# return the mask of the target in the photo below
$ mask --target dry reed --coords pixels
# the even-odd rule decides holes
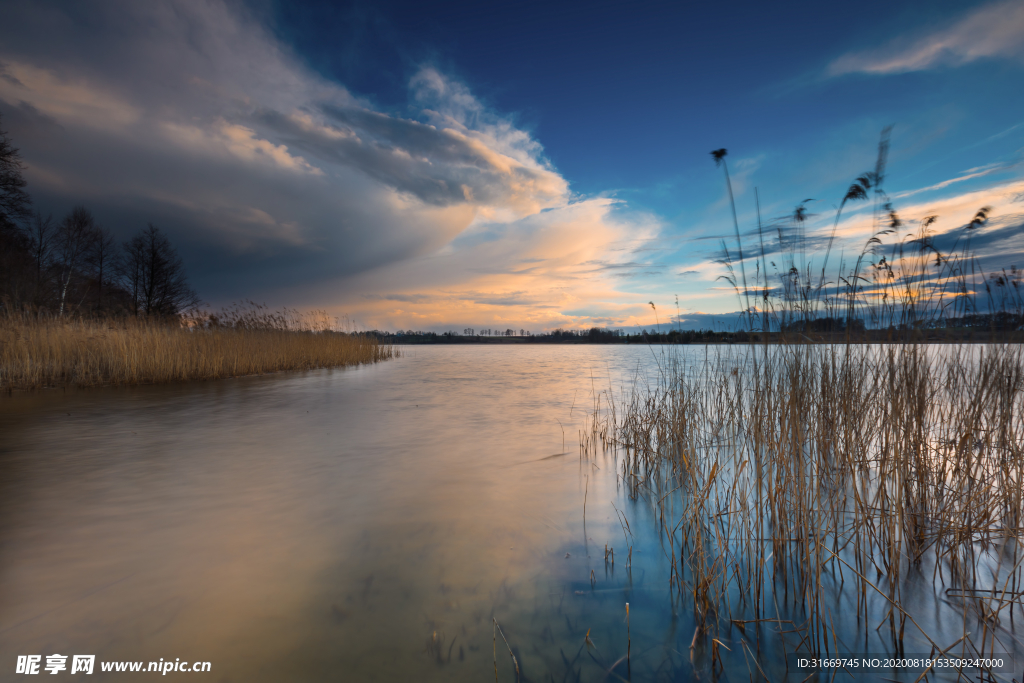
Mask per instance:
[[[701,358],[665,352],[657,359],[658,379],[617,396],[596,390],[588,425],[580,434],[581,461],[608,447],[620,461],[619,479],[632,499],[649,505],[668,556],[670,590],[693,610],[695,626],[690,658],[710,641],[712,670],[725,633],[737,629],[758,673],[767,680],[761,648],[829,657],[847,654],[874,631],[891,653],[903,653],[907,635],[935,655],[954,651],[975,656],[1024,650],[1013,623],[1015,611],[1024,610],[1024,348],[1015,342],[1024,323],[1021,271],[1012,266],[986,277],[970,247],[972,236],[988,224],[990,209],[984,206],[960,232],[940,239],[931,232],[936,215],[905,226],[883,188],[889,140],[884,130],[875,169],[856,179],[838,206],[821,266],[813,265],[806,252],[806,202],[772,227],[779,239],[774,252],[765,248],[767,230],[758,214],[759,252],[746,264],[734,203],[735,253],[723,243],[724,278],[735,288],[745,335],[758,343],[705,349]],[[872,234],[852,264],[840,259],[832,281],[826,270],[841,216],[849,202],[872,200]],[[941,330],[948,344],[924,345],[924,330]],[[967,344],[975,334],[1005,343]],[[866,344],[885,330],[892,344]],[[711,153],[723,167],[726,149]]]
[[[937,652],[948,648],[933,640],[920,613],[920,586],[930,588],[963,623],[962,647],[973,654],[1006,650],[1013,642],[1012,612],[1021,609],[1024,490],[1024,353],[1019,345],[867,345],[763,344],[735,348],[688,365],[681,359],[669,359],[659,387],[628,393],[616,417],[609,410],[595,412],[583,447],[588,454],[603,443],[622,450],[621,475],[631,497],[650,503],[672,558],[671,586],[691,602],[699,632],[710,637],[734,625],[791,619],[799,650],[834,655],[847,634],[837,633],[831,608],[840,594],[850,596],[865,639],[869,628],[885,626],[893,652],[901,651],[908,624]],[[912,606],[902,595],[912,583],[918,596]]]
[[[140,319],[86,320],[50,318],[13,314],[0,318],[0,389],[6,391],[61,386],[131,385],[221,378],[290,370],[303,370],[375,362],[391,358],[396,351],[368,336],[324,331],[301,331],[271,327],[215,326],[200,327]]]
[[[989,208],[981,208],[948,250],[940,251],[930,230],[937,217],[928,216],[907,232],[883,187],[889,142],[889,129],[883,130],[876,167],[855,180],[839,205],[819,273],[804,251],[805,201],[785,226],[794,237],[784,240],[780,224],[777,260],[768,260],[758,208],[760,245],[752,287],[747,278],[738,222],[735,227],[741,277],[723,243],[725,278],[735,287],[748,330],[778,331],[778,341],[710,351],[689,365],[683,356],[663,358],[656,387],[638,387],[604,410],[597,401],[580,447],[585,455],[604,445],[622,450],[621,478],[631,497],[649,502],[671,556],[670,588],[689,598],[696,623],[694,641],[721,633],[723,629],[773,622],[798,640],[795,649],[827,656],[840,654],[852,620],[843,618],[838,632],[832,610],[847,596],[854,607],[857,634],[886,629],[891,652],[902,652],[908,624],[935,653],[947,651],[922,626],[923,594],[934,593],[927,626],[941,610],[958,617],[963,635],[953,644],[974,655],[1016,649],[1013,612],[1024,609],[1024,555],[1020,546],[1024,532],[1024,352],[1018,343],[921,345],[918,330],[983,323],[1006,331],[1019,329],[1024,306],[1016,267],[986,279],[970,249],[971,237],[988,223]],[[835,282],[827,282],[826,267],[840,217],[848,202],[872,200],[873,231],[853,265],[840,264]],[[893,330],[903,343],[877,345],[852,343],[864,326]],[[815,329],[838,331],[843,344],[815,343],[806,335]],[[721,166],[725,149],[711,153]]]

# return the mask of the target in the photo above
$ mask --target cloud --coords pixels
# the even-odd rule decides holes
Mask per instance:
[[[0,113],[27,164],[28,185],[39,208],[59,214],[80,202],[123,239],[151,220],[168,232],[183,252],[195,285],[211,304],[244,297],[348,313],[368,327],[438,329],[466,326],[541,330],[554,327],[651,326],[655,320],[647,301],[667,306],[677,285],[690,307],[712,310],[734,305],[731,293],[712,289],[724,267],[700,256],[689,241],[671,242],[660,221],[609,197],[579,198],[545,156],[543,146],[510,115],[488,108],[467,86],[426,64],[407,81],[407,101],[382,106],[313,71],[239,3],[178,0],[160,3],[101,0],[87,4],[42,0],[8,6],[0,30]],[[997,238],[1014,241],[1010,204],[1024,189],[1018,184],[939,207],[925,202],[905,212],[939,212],[952,228],[986,203],[996,207],[990,239],[978,238],[979,248],[997,254]],[[851,213],[839,230],[848,254],[859,249],[872,226],[864,215]],[[734,191],[741,195],[764,160],[761,156],[730,161]],[[996,170],[976,169],[933,190]],[[821,244],[821,234],[810,234],[808,244]]]
[[[1020,160],[1007,163],[994,163],[981,167],[974,168],[966,170],[960,175],[923,188],[919,188],[894,194],[892,199],[901,199],[921,193],[934,191],[946,188],[953,184],[966,181],[1009,170],[1020,164]]]
[[[909,204],[896,204],[895,208],[905,224],[899,232],[900,236],[916,231],[918,222],[927,216],[938,216],[937,220],[931,227],[933,234],[956,233],[971,221],[979,209],[986,206],[991,208],[987,225],[981,232],[997,227],[1002,227],[1019,222],[1021,213],[1020,206],[1014,206],[1014,198],[1024,190],[1024,180],[1019,178],[974,190]],[[877,229],[875,225],[869,208],[863,207],[843,218],[837,229],[837,237],[853,244],[868,237]]]
[[[239,3],[178,0],[162,3],[102,0],[89,5],[43,0],[9,7],[0,30],[0,111],[27,164],[26,176],[37,206],[57,214],[80,202],[123,239],[151,220],[169,233],[183,253],[195,285],[214,306],[235,298],[257,298],[279,304],[323,307],[376,327],[444,329],[453,323],[530,329],[646,320],[645,295],[625,292],[632,280],[661,274],[662,265],[636,252],[659,234],[660,223],[610,198],[575,198],[567,181],[545,157],[542,145],[509,116],[485,106],[464,84],[425,64],[408,80],[407,102],[381,107],[311,70]]]
[[[576,201],[567,182],[544,156],[543,146],[509,116],[489,109],[466,86],[427,64],[408,80],[408,106],[378,107],[312,70],[239,3],[178,0],[162,3],[103,0],[88,5],[45,0],[8,7],[0,31],[0,112],[27,165],[26,176],[37,207],[58,214],[80,202],[123,239],[151,220],[167,231],[179,247],[203,296],[215,303],[238,297],[261,297],[293,305],[312,300],[417,305],[447,296],[423,290],[436,280],[450,286],[449,313],[461,306],[509,310],[542,306],[542,296],[506,281],[525,278],[546,293],[556,280],[559,293],[599,276],[592,264],[608,264],[607,278],[634,267],[617,265],[620,255],[602,251],[651,228],[611,218],[612,204],[604,200]],[[409,291],[381,286],[360,297],[334,289],[376,271],[418,273],[419,281],[396,277]],[[431,269],[456,267],[460,280],[437,276]]]
[[[828,75],[833,76],[855,73],[883,75],[918,71],[941,66],[955,67],[985,58],[1019,58],[1024,55],[1024,5],[1017,0],[986,5],[970,13],[949,27],[909,40],[904,36],[883,47],[844,55],[833,62],[828,68]]]
[[[671,316],[668,322],[670,327],[682,330],[708,330],[718,332],[736,331],[744,328],[744,317],[742,312],[734,311],[719,313],[708,313],[699,312],[685,313]]]
[[[562,203],[568,192],[567,182],[541,159],[539,145],[532,150],[534,156],[521,154],[505,140],[486,131],[475,131],[448,120],[452,128],[392,116],[363,108],[323,106],[316,118],[307,112],[297,112],[287,116],[268,111],[261,114],[262,121],[294,146],[326,164],[354,167],[376,180],[428,204],[439,206],[467,203],[476,206],[486,215],[522,216]]]
[[[54,119],[65,120],[73,118],[82,125],[90,128],[113,129],[135,124],[141,116],[140,110],[114,93],[74,79],[66,79],[51,71],[28,64],[15,61],[0,62],[0,87],[4,93],[19,93],[25,96],[17,100],[31,105],[38,111]]]
[[[616,216],[617,201],[606,198],[577,201],[506,223],[480,223],[440,251],[349,277],[337,284],[338,291],[354,292],[334,303],[339,311],[345,311],[367,328],[391,329],[413,327],[419,329],[460,329],[466,326],[539,330],[563,327],[646,324],[653,319],[644,295],[618,289],[622,282],[615,274],[638,268],[634,252],[658,234],[662,225],[651,216]]]
[[[618,277],[633,277],[639,275],[661,275],[666,266],[662,264],[635,261],[611,262],[600,260],[595,260],[580,265],[585,267],[589,266],[589,273],[608,273]]]

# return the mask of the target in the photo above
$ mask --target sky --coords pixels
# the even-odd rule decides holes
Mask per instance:
[[[121,240],[152,222],[168,234],[185,261],[191,282],[211,309],[242,299],[345,316],[361,328],[399,330],[527,329],[729,325],[740,305],[720,259],[737,245],[724,173],[708,153],[726,147],[742,245],[751,254],[758,242],[758,218],[773,231],[806,199],[808,260],[817,264],[846,187],[874,166],[881,130],[892,125],[885,188],[910,232],[925,216],[938,215],[931,229],[950,242],[982,206],[991,206],[990,219],[972,243],[985,270],[1024,266],[1024,9],[1023,2],[699,3],[625,2],[557,3],[167,1],[0,1],[0,118],[22,157],[35,209],[58,218],[82,204]],[[873,231],[869,202],[845,208],[832,262],[859,252]]]

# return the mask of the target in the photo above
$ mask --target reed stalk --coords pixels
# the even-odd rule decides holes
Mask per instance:
[[[938,651],[945,649],[922,627],[926,622],[902,596],[908,580],[930,584],[937,596],[949,585],[945,597],[963,619],[966,646],[988,651],[1021,604],[1019,589],[1023,560],[1018,551],[1024,532],[1024,351],[1017,345],[960,346],[779,344],[753,345],[692,362],[674,358],[656,391],[636,390],[622,397],[621,423],[594,414],[590,430],[607,436],[593,439],[621,453],[621,477],[631,498],[648,501],[672,555],[671,589],[690,599],[700,637],[712,637],[733,625],[762,620],[762,613],[780,610],[797,616],[798,649],[834,656],[839,638],[830,607],[843,591],[853,595],[860,623],[886,627],[893,652],[900,652],[908,624]],[[674,520],[665,510],[668,501],[677,500],[683,512]],[[836,572],[845,580],[836,588]]]
[[[991,652],[1014,639],[1014,611],[1024,611],[1021,590],[1024,567],[1024,347],[1012,342],[1024,326],[1021,273],[1015,267],[977,283],[980,268],[970,248],[971,236],[990,219],[983,207],[948,251],[939,251],[930,230],[937,217],[928,216],[908,231],[883,190],[889,130],[880,141],[877,166],[852,184],[836,211],[820,273],[811,276],[811,259],[794,254],[778,228],[781,272],[770,275],[759,211],[760,261],[751,284],[747,280],[741,255],[737,279],[728,249],[722,262],[742,304],[756,291],[759,304],[743,309],[753,344],[704,350],[703,358],[665,352],[658,360],[655,386],[635,386],[594,409],[581,436],[581,458],[608,447],[619,457],[620,477],[630,498],[647,502],[670,557],[669,589],[689,602],[696,624],[690,655],[709,637],[714,661],[725,630],[765,622],[785,623],[796,650],[834,657],[848,633],[838,633],[832,610],[847,595],[866,644],[870,626],[886,637],[891,653],[902,653],[908,629],[937,651]],[[829,283],[825,269],[844,207],[871,198],[875,229],[851,267],[840,261],[835,282]],[[926,630],[921,587],[961,620],[964,636],[944,648]],[[787,228],[802,242],[807,215],[801,203]],[[866,344],[871,329],[892,331],[888,344]],[[924,344],[922,330],[943,329],[945,344]],[[990,326],[989,344],[967,343],[982,326]],[[754,661],[762,675],[760,639]],[[743,254],[736,222],[737,254]],[[726,151],[712,153],[720,163]]]

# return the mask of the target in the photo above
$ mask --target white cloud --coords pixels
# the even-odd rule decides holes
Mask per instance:
[[[986,5],[970,13],[949,27],[912,39],[902,37],[881,48],[846,54],[833,62],[828,69],[829,75],[835,76],[852,73],[891,74],[918,71],[940,66],[960,66],[980,59],[1002,57],[1021,57],[1024,53],[1024,4],[1017,0]]]
[[[926,192],[931,192],[946,188],[953,184],[970,180],[1005,171],[1017,166],[1019,162],[1011,163],[994,163],[981,167],[969,169],[965,171],[960,175],[940,182],[930,186],[919,188],[898,193],[892,195],[892,199],[901,199],[918,194]]]

